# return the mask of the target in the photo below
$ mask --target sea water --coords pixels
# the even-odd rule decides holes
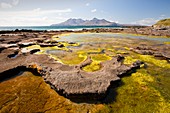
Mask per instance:
[[[16,30],[16,29],[20,30],[24,29],[29,30],[45,30],[50,31],[51,30],[55,31],[64,30],[73,30],[73,31],[77,30],[88,29],[103,28],[119,28],[121,27],[107,26],[1,26],[0,29],[0,31],[7,30]]]

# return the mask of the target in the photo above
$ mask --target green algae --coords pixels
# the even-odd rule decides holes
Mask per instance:
[[[122,78],[123,85],[115,90],[117,91],[116,101],[111,104],[106,105],[105,109],[102,110],[102,112],[121,113],[154,113],[152,112],[159,113],[169,113],[170,109],[170,103],[167,102],[161,94],[160,91],[149,85],[155,81],[155,78],[151,75],[147,73],[147,70],[143,69],[139,69],[135,74],[134,72],[131,76]]]
[[[135,62],[136,61],[138,60],[131,57],[132,56],[129,56],[125,57],[125,58],[123,63],[127,65],[129,65]]]
[[[124,47],[124,49],[130,51],[130,48],[128,47]]]
[[[105,54],[92,54],[94,55],[90,55],[91,59],[92,59],[92,63],[91,64],[84,67],[83,68],[84,71],[88,72],[92,72],[97,71],[101,69],[101,64],[99,63],[109,60],[113,59]]]
[[[87,59],[87,56],[81,54],[71,53],[70,54],[70,55],[61,56],[61,57],[55,55],[51,55],[51,53],[49,56],[54,59],[63,64],[70,65],[75,65],[79,64]]]
[[[151,83],[152,87],[153,87],[159,91],[160,91],[161,95],[170,103],[170,89],[169,91],[170,87],[170,81],[169,83],[170,79],[170,72],[168,68],[157,67],[153,68],[154,65],[152,64],[147,68],[147,72],[151,74],[152,74],[155,79],[155,81]]]
[[[85,57],[81,57],[78,55],[74,55],[76,56],[66,56],[62,58],[59,59],[65,64],[72,65],[79,64],[85,60],[87,58]]]
[[[170,42],[164,42],[164,44],[170,44]]]
[[[87,56],[90,56],[92,60],[92,63],[91,64],[84,67],[83,68],[84,71],[89,72],[93,72],[101,69],[101,67],[100,63],[105,61],[110,60],[113,58],[105,54],[100,54],[102,50],[103,49],[98,48],[98,49],[85,50],[81,50],[77,51],[77,54],[79,54],[79,57],[86,57],[87,59]]]
[[[142,61],[151,63],[159,67],[166,68],[170,68],[170,64],[165,60],[160,60],[156,59],[152,56],[148,55],[139,55],[139,57]]]
[[[88,72],[92,72],[100,70],[101,68],[100,62],[95,61],[94,60],[91,64],[84,67],[83,68],[84,71]]]
[[[126,56],[124,60],[124,64],[129,65],[138,60],[141,60],[147,63],[147,68],[145,67],[141,67],[141,69],[137,70],[137,72],[132,74],[132,75],[125,77],[122,78],[122,86],[119,87],[115,89],[117,93],[116,98],[114,102],[110,104],[106,104],[104,109],[98,112],[101,113],[109,113],[107,112],[116,113],[154,113],[169,113],[170,109],[170,75],[169,66],[170,64],[165,60],[161,60],[157,59],[152,56],[148,55],[144,55],[134,54],[134,53],[129,56]]]
[[[105,54],[94,54],[96,55],[91,55],[91,59],[94,61],[102,62],[113,59]]]
[[[118,50],[117,49],[116,54],[127,54],[129,53],[125,50]]]

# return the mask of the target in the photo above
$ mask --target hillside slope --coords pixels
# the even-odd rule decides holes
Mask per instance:
[[[159,27],[160,28],[165,27],[167,27],[165,28],[170,27],[170,18],[166,19],[164,19],[159,21],[155,24],[153,26],[158,28]]]

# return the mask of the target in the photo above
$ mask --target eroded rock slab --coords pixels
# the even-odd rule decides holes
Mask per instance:
[[[75,66],[71,66],[62,64],[55,61],[54,59],[50,58],[46,55],[25,54],[25,55],[21,54],[17,56],[14,60],[8,57],[9,53],[13,52],[15,51],[9,50],[8,49],[3,53],[5,54],[1,54],[1,58],[0,63],[2,64],[2,68],[0,69],[0,73],[2,73],[8,70],[19,67],[23,66],[27,68],[30,68],[37,71],[43,77],[45,81],[51,85],[53,89],[60,93],[59,94],[63,95],[68,98],[76,97],[74,96],[77,95],[83,95],[90,94],[93,96],[89,96],[93,99],[97,99],[98,100],[104,98],[106,95],[107,91],[111,85],[111,83],[121,79],[119,78],[125,74],[127,74],[137,68],[139,68],[142,63],[142,62],[138,61],[133,64],[129,66],[122,64],[123,58],[122,56],[113,57],[112,60],[101,63],[102,68],[98,71],[92,72],[87,72],[82,70],[83,67],[92,63],[92,61],[89,56],[87,60],[80,64]],[[3,62],[5,61],[6,63]],[[1,75],[4,76],[6,75]]]
[[[170,45],[158,44],[160,45],[153,45],[149,46],[145,45],[140,45],[132,49],[134,52],[145,55],[153,55],[153,56],[162,58],[168,60],[170,60],[170,50],[169,52],[170,48]]]

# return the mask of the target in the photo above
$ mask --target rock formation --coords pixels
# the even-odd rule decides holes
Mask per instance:
[[[125,66],[127,65],[122,64],[123,57],[119,56],[115,57],[112,58],[112,60],[101,63],[102,68],[98,71],[92,72],[86,72],[82,70],[83,67],[90,64],[92,62],[90,58],[87,59],[87,60],[80,64],[75,66],[71,66],[58,63],[53,59],[50,58],[46,55],[37,55],[28,53],[24,55],[25,54],[20,54],[14,59],[11,58],[17,53],[16,50],[8,49],[4,49],[0,55],[1,59],[0,61],[2,68],[0,69],[0,73],[2,73],[6,72],[6,74],[1,74],[1,78],[6,78],[5,76],[9,70],[18,68],[23,67],[22,69],[30,69],[36,71],[43,77],[45,81],[51,85],[59,94],[63,95],[68,98],[76,97],[74,96],[77,95],[81,95],[92,94],[91,98],[95,100],[98,100],[104,98],[108,89],[111,85],[111,83],[115,81],[120,80],[120,77],[137,68],[139,68],[142,63],[143,62],[136,62],[130,66]]]

